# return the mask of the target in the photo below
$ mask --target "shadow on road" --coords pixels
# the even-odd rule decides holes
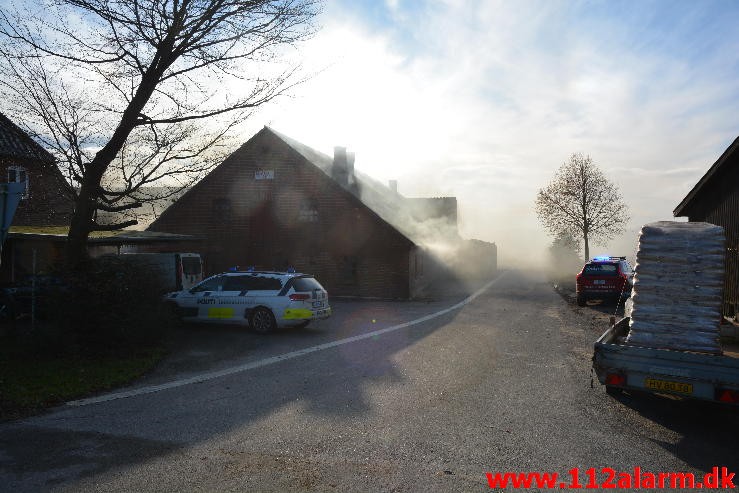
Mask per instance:
[[[728,405],[639,392],[632,392],[613,397],[624,405],[634,410],[646,418],[681,436],[676,442],[652,437],[647,438],[669,452],[692,466],[707,472],[714,466],[727,466],[731,472],[739,472],[739,454],[737,454],[737,443],[739,443],[739,409]],[[666,438],[673,434],[668,432]]]
[[[248,426],[273,413],[298,407],[304,412],[324,416],[327,436],[331,434],[331,423],[336,419],[347,419],[373,412],[367,389],[378,383],[402,383],[408,378],[397,371],[394,357],[453,321],[461,311],[455,310],[421,324],[374,336],[360,342],[339,346],[283,362],[180,388],[77,408],[58,408],[49,414],[1,426],[0,482],[12,491],[33,491],[99,474],[108,470],[146,462],[163,455],[187,452],[188,448],[235,429]],[[301,331],[283,330],[265,337],[232,327],[186,327],[181,330],[182,340],[177,343],[178,351],[191,352],[189,363],[200,361],[194,370],[205,370],[220,359],[229,360],[250,351],[278,354],[387,327],[395,323],[403,310],[392,304],[352,303],[347,311],[338,311],[330,334],[320,327]],[[165,376],[178,374],[186,357],[178,363],[177,357],[170,361]]]
[[[100,433],[32,426],[33,427],[14,427],[1,433],[4,444],[0,458],[0,471],[9,472],[18,478],[33,475],[37,477],[37,485],[13,485],[13,481],[5,480],[5,491],[41,490],[73,479],[99,474],[111,468],[124,466],[136,462],[146,461],[178,449],[179,445],[165,441]]]

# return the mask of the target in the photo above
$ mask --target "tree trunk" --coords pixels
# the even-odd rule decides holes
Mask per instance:
[[[589,241],[588,236],[586,233],[584,236],[584,259],[586,263],[589,259],[590,261],[589,246]]]
[[[97,199],[96,191],[99,187],[105,168],[100,166],[94,167],[94,163],[100,158],[104,160],[111,151],[103,147],[88,168],[88,172],[83,179],[75,204],[75,211],[71,219],[66,251],[67,266],[75,269],[88,257],[87,246],[87,240],[92,228],[92,221],[96,208],[95,203]],[[108,162],[112,161],[115,156],[116,150]]]
[[[138,117],[156,88],[158,82],[167,64],[155,66],[150,66],[144,75],[134,97],[123,112],[120,123],[106,145],[97,153],[92,161],[88,166],[77,199],[68,235],[67,250],[67,265],[74,269],[87,257],[87,239],[92,228],[92,218],[97,209],[96,204],[100,197],[100,183],[106,170],[125,143],[130,133],[136,126]],[[166,47],[171,50],[171,42]]]
[[[91,223],[94,212],[89,199],[89,193],[83,184],[75,203],[75,212],[72,217],[68,234],[66,249],[66,261],[68,266],[75,269],[83,261],[87,258],[87,239],[89,235]]]

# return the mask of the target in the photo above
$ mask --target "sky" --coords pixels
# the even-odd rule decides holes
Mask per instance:
[[[406,196],[457,196],[461,235],[496,242],[503,262],[540,258],[551,240],[536,218],[533,204],[537,191],[551,180],[555,171],[574,151],[588,154],[621,191],[632,215],[625,234],[606,245],[591,246],[591,254],[635,255],[638,229],[650,221],[671,220],[676,206],[739,133],[739,1],[581,1],[327,0],[318,21],[320,31],[295,53],[312,77],[286,97],[258,111],[244,131],[244,141],[265,124],[329,155],[338,144],[356,153],[356,168],[381,181],[398,180],[399,191]]]
[[[635,255],[639,227],[648,222],[673,219],[672,211],[739,133],[739,3],[735,0],[594,1],[556,0],[325,0],[315,37],[285,54],[311,76],[287,95],[261,107],[239,131],[235,142],[245,142],[265,125],[330,155],[334,146],[345,146],[356,155],[356,168],[382,182],[397,180],[399,192],[407,196],[455,196],[458,200],[460,232],[464,237],[496,242],[502,262],[538,264],[552,240],[538,221],[534,210],[535,196],[573,152],[587,154],[620,189],[632,216],[624,234],[605,245],[591,244],[591,254]],[[0,0],[0,8],[15,2]]]

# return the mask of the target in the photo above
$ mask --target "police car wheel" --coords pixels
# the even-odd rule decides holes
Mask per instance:
[[[275,329],[276,323],[273,315],[267,308],[259,307],[252,312],[250,319],[250,325],[253,330],[258,333],[267,333]]]

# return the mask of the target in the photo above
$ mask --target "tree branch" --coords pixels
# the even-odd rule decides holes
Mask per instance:
[[[97,202],[95,205],[97,210],[101,210],[106,212],[113,213],[122,212],[128,210],[139,208],[143,206],[142,202],[133,202],[118,206],[110,206],[103,203]]]
[[[126,228],[126,227],[133,226],[138,224],[138,220],[130,220],[118,223],[101,225],[94,221],[90,221],[90,231],[114,231]]]

